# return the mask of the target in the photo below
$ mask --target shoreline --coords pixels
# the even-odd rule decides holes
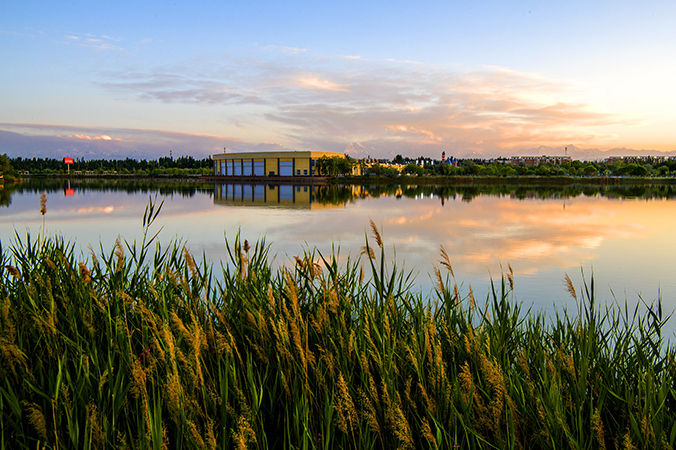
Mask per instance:
[[[603,186],[631,184],[635,185],[676,184],[676,178],[654,177],[593,176],[589,177],[559,176],[406,176],[388,177],[384,176],[358,177],[349,176],[341,177],[332,176],[312,177],[304,176],[278,177],[230,177],[207,175],[190,175],[182,177],[172,176],[146,176],[134,174],[76,175],[58,174],[24,175],[25,178],[18,179],[16,183],[32,179],[93,180],[112,180],[161,182],[177,182],[211,184],[262,184],[327,185],[371,185],[376,184],[385,185],[404,184],[427,185],[526,185],[530,186],[541,185],[574,185],[578,184]]]

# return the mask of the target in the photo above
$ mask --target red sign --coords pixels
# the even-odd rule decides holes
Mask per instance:
[[[63,160],[64,164],[69,165],[74,163],[74,162],[73,158],[63,158]]]
[[[75,194],[75,190],[72,188],[69,188],[65,189],[65,195],[68,196],[74,196]]]

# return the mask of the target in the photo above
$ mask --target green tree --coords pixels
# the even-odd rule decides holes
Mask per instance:
[[[397,164],[404,164],[405,162],[403,157],[399,154],[397,154],[392,161],[392,163]]]
[[[411,175],[415,175],[419,176],[423,175],[424,171],[424,169],[418,165],[414,163],[409,163],[404,167],[403,172],[403,173]]]
[[[4,155],[0,155],[0,173],[3,177],[4,181],[11,182],[15,180],[18,176],[14,168],[12,167],[10,159],[6,154],[2,154]]]

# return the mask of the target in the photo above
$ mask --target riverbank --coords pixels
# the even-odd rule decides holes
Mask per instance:
[[[76,175],[58,174],[24,175],[28,179],[60,179],[83,180],[139,180],[157,182],[176,182],[221,184],[230,183],[239,184],[243,183],[254,184],[290,184],[313,185],[342,184],[368,185],[379,184],[442,185],[491,185],[502,184],[530,186],[535,185],[591,185],[604,186],[630,184],[635,185],[676,184],[676,178],[670,177],[584,176],[415,176],[400,175],[396,177],[378,176],[358,177],[354,176],[322,177],[295,176],[287,177],[231,177],[204,175],[168,176],[144,176],[132,174]]]
[[[352,184],[400,184],[423,185],[496,185],[500,184],[511,185],[594,185],[603,186],[629,184],[636,185],[644,184],[648,185],[655,184],[676,184],[676,178],[658,177],[601,177],[541,176],[407,176],[403,175],[396,177],[360,177],[332,178],[333,183],[344,183],[346,179]]]

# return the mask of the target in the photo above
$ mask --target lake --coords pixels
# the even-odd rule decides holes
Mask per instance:
[[[44,223],[46,235],[58,234],[75,243],[77,251],[89,256],[88,246],[110,252],[118,235],[130,242],[142,236],[142,216],[150,197],[165,203],[150,233],[162,229],[158,237],[164,245],[180,239],[198,259],[203,255],[214,264],[228,261],[224,238],[233,239],[237,232],[251,243],[265,236],[277,263],[291,265],[293,258],[314,247],[326,255],[339,248],[343,260],[358,257],[367,236],[374,247],[370,219],[379,227],[389,257],[416,275],[416,289],[426,295],[432,291],[434,266],[439,266],[441,244],[449,255],[460,290],[466,294],[470,284],[479,303],[487,296],[491,278],[498,283],[510,264],[514,274],[514,296],[528,307],[548,313],[565,308],[575,314],[576,304],[564,287],[563,279],[568,273],[579,293],[585,279],[594,274],[597,298],[602,302],[639,303],[639,297],[650,303],[661,296],[665,311],[676,310],[676,188],[672,186],[555,186],[537,187],[499,186],[336,186],[167,183],[136,181],[32,181],[0,191],[0,242],[5,250],[17,233],[23,240],[28,232],[35,238],[42,230],[39,195],[44,191],[48,197]]]

